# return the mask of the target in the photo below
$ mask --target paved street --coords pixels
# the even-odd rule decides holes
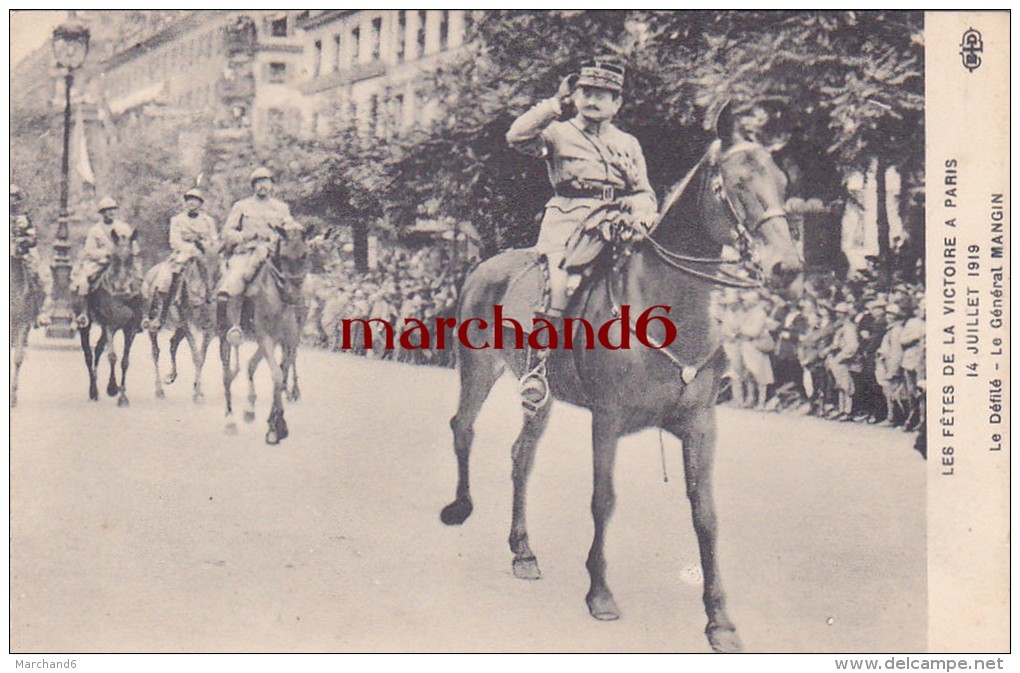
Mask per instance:
[[[472,468],[475,514],[460,528],[443,527],[437,513],[454,495],[455,465],[448,422],[457,400],[456,373],[305,349],[298,355],[302,400],[286,408],[291,437],[275,448],[264,443],[270,384],[264,367],[259,376],[259,418],[236,436],[225,436],[219,366],[214,345],[205,373],[206,403],[193,404],[188,349],[182,346],[181,378],[157,401],[147,339],[137,339],[128,380],[129,409],[106,397],[89,403],[83,358],[77,349],[53,349],[36,333],[23,370],[18,407],[11,412],[11,648],[13,652],[202,651],[552,651],[707,652],[695,538],[683,485],[679,441],[665,437],[668,483],[663,483],[657,432],[645,432],[624,440],[616,466],[618,502],[608,537],[609,580],[624,616],[618,622],[598,623],[587,614],[585,558],[590,541],[591,458],[588,413],[559,404],[538,453],[528,501],[531,540],[544,576],[538,583],[513,579],[507,542],[510,512],[510,447],[520,419],[511,381],[501,380],[478,421]],[[911,449],[913,438],[898,430],[720,408],[720,438],[715,479],[721,534],[721,563],[731,614],[749,651],[922,651],[926,649],[924,461]],[[246,386],[241,376],[234,388],[238,411],[243,410]]]

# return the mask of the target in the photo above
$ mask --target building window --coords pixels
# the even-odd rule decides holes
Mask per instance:
[[[288,33],[287,21],[287,17],[283,16],[271,22],[271,35],[274,37],[287,37]]]
[[[425,54],[426,36],[426,32],[427,12],[423,10],[417,10],[417,27],[416,32],[417,54],[420,57]]]
[[[314,60],[313,67],[313,76],[317,77],[321,74],[322,59],[323,45],[321,40],[316,40],[314,43],[314,51],[313,56]]]
[[[355,26],[351,31],[352,49],[352,59],[354,63],[360,62],[361,52],[361,44],[360,27]]]
[[[399,64],[405,60],[406,52],[406,39],[407,23],[406,10],[400,10],[398,14],[395,51],[396,53],[396,60]]]
[[[379,17],[372,20],[371,25],[371,61],[379,61],[381,54],[381,42],[382,18]]]
[[[274,83],[284,83],[286,80],[286,63],[273,62],[269,64],[269,82]]]
[[[333,36],[335,52],[334,53],[334,63],[333,70],[338,72],[341,68],[341,64],[342,44],[341,35],[339,34]]]
[[[373,94],[370,99],[369,104],[369,135],[378,135],[380,130],[379,117],[379,95]]]
[[[439,36],[439,49],[443,50],[447,49],[449,40],[450,16],[450,10],[442,10],[440,13]]]

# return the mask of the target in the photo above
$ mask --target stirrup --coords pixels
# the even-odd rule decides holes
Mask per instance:
[[[518,384],[518,391],[521,396],[521,403],[526,412],[533,415],[548,404],[550,397],[550,391],[545,360],[542,360],[538,365],[522,377]]]
[[[243,333],[240,328],[236,326],[232,326],[226,333],[225,337],[228,344],[232,346],[239,346],[243,340]]]

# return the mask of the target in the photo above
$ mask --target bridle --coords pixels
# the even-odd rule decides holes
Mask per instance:
[[[646,239],[660,260],[668,266],[718,285],[737,288],[757,288],[763,284],[759,274],[755,274],[752,281],[732,275],[717,268],[713,271],[704,271],[688,265],[695,264],[719,267],[726,265],[740,265],[747,261],[755,261],[756,249],[753,243],[755,235],[767,221],[786,217],[785,209],[780,205],[766,209],[749,225],[746,210],[738,207],[726,189],[719,164],[738,153],[748,151],[759,146],[749,141],[732,146],[720,155],[711,150],[696,165],[681,184],[680,192],[689,185],[691,177],[708,161],[711,172],[708,178],[714,197],[724,205],[737,233],[737,245],[740,255],[738,260],[692,256],[670,250],[649,235]],[[670,203],[662,211],[649,233],[654,232],[669,209]],[[755,264],[753,269],[760,271],[759,265]]]

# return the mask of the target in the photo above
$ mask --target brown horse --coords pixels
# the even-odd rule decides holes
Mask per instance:
[[[30,330],[37,320],[45,299],[45,293],[28,267],[28,261],[25,256],[14,252],[16,246],[12,245],[10,259],[10,345],[13,352],[12,357],[13,370],[10,385],[10,407],[16,407],[20,369],[24,360]]]
[[[126,376],[132,344],[136,334],[140,332],[143,315],[143,301],[136,273],[133,248],[137,232],[128,237],[119,236],[116,232],[111,232],[115,246],[109,264],[86,299],[88,322],[79,328],[80,339],[89,375],[89,398],[94,401],[98,399],[97,381],[99,360],[109,340],[110,375],[106,391],[109,396],[118,396],[118,406],[129,406],[129,401],[126,392]],[[121,381],[117,383],[115,369],[118,358],[113,348],[113,340],[118,331],[123,334],[123,351],[120,358],[121,366]],[[100,335],[93,349],[90,336],[92,323],[100,326]]]
[[[612,271],[595,277],[575,298],[573,312],[597,327],[617,317],[625,304],[633,317],[654,306],[668,306],[678,336],[669,348],[655,349],[637,344],[632,349],[552,350],[547,363],[550,385],[554,397],[592,410],[594,485],[591,507],[594,520],[594,539],[587,558],[590,586],[586,599],[590,613],[600,621],[619,618],[619,610],[607,583],[604,549],[608,522],[614,507],[613,469],[619,438],[647,427],[660,427],[682,440],[686,483],[704,576],[704,604],[708,618],[706,636],[715,651],[741,651],[735,626],[727,614],[717,555],[717,526],[711,479],[716,432],[715,407],[725,360],[710,310],[713,286],[746,284],[723,270],[722,246],[737,244],[746,256],[752,255],[765,279],[781,283],[799,277],[802,265],[784,214],[786,179],[765,147],[737,136],[728,105],[716,123],[718,139],[697,166],[668,195],[653,233],[620,252]],[[528,369],[528,355],[522,350],[467,349],[459,349],[461,388],[458,410],[451,420],[458,467],[456,499],[442,510],[441,520],[450,526],[462,523],[472,511],[468,469],[474,422],[487,395],[505,367],[520,378]],[[526,482],[532,467],[536,444],[548,422],[549,403],[528,414],[512,450],[513,509],[509,542],[517,578],[539,579],[538,563],[529,545],[525,514]],[[466,281],[459,306],[459,320],[488,315],[534,256],[529,250],[504,251],[480,265]],[[472,344],[481,344],[493,333],[476,330],[468,336]],[[662,345],[665,328],[654,324],[649,340]],[[622,320],[610,337],[615,344],[623,336]],[[585,334],[575,333],[576,344],[584,344]]]
[[[200,381],[209,346],[216,332],[216,308],[209,298],[212,275],[207,270],[215,267],[215,260],[196,258],[185,264],[168,300],[167,320],[159,326],[171,332],[170,347],[171,371],[165,380],[166,385],[172,385],[177,377],[177,351],[181,343],[186,340],[189,346],[195,372],[193,387],[193,399],[197,404],[205,400]],[[165,397],[160,371],[160,347],[158,341],[159,329],[154,329],[148,327],[155,374],[155,396],[160,399]],[[151,302],[155,278],[163,262],[151,268],[147,274],[143,286],[143,294],[147,305]],[[214,256],[215,251],[209,251],[208,257]]]
[[[301,232],[296,229],[280,230],[274,252],[262,265],[249,285],[245,301],[246,333],[255,340],[258,350],[249,363],[249,379],[253,375],[259,361],[263,358],[269,365],[273,381],[273,403],[268,419],[267,444],[277,444],[290,434],[284,417],[283,394],[286,388],[286,372],[294,369],[300,336],[299,315],[300,287],[306,273],[307,247]],[[237,434],[237,425],[233,418],[232,383],[240,370],[238,347],[231,348],[225,337],[228,327],[225,318],[225,311],[221,311],[220,332],[220,354],[223,370],[227,422],[226,427],[227,434]],[[255,392],[252,386],[249,395],[251,421],[254,413]],[[282,348],[282,358],[277,359],[277,345]]]

